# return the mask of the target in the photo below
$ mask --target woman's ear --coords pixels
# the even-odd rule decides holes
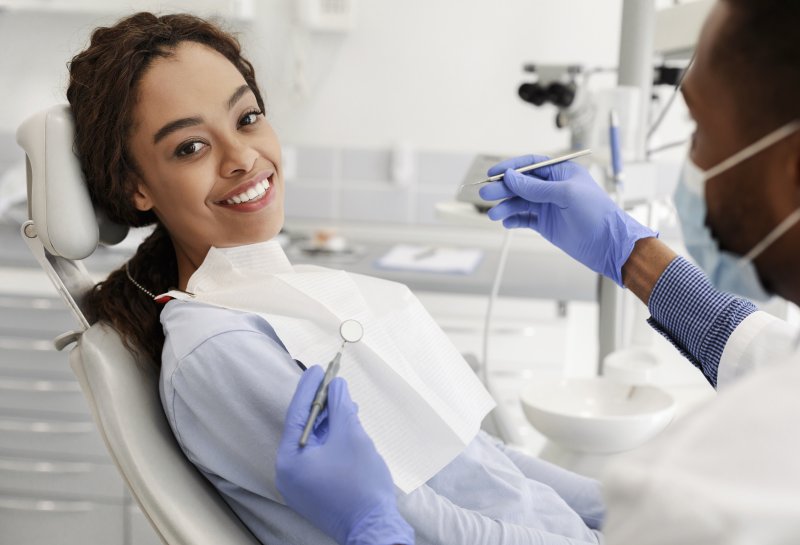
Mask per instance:
[[[152,209],[154,205],[148,188],[142,179],[137,174],[131,174],[132,179],[131,182],[134,186],[134,191],[132,196],[134,205],[139,211],[147,211]]]

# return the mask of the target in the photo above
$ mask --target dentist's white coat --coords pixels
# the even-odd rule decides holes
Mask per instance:
[[[721,358],[718,374],[719,396],[672,426],[658,439],[614,463],[605,476],[608,515],[604,529],[607,543],[645,545],[800,544],[800,349],[797,329],[763,312],[757,312],[747,317],[731,335]]]

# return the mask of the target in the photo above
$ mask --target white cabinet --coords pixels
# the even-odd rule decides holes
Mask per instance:
[[[0,500],[0,541],[4,544],[49,545],[124,545],[124,527],[123,506],[80,500],[55,500],[48,497],[32,497],[1,495]]]
[[[158,542],[142,516],[134,532],[126,531],[138,510],[132,506],[122,479],[108,456],[105,446],[91,418],[87,403],[69,366],[67,353],[56,352],[51,339],[64,331],[75,328],[75,323],[59,298],[7,293],[0,296],[0,545],[24,544],[29,545],[144,545]],[[33,268],[30,275],[44,274]]]
[[[122,503],[125,496],[125,486],[116,469],[110,460],[87,461],[79,458],[57,457],[45,454],[25,454],[0,452],[0,482],[6,493],[56,498],[75,497],[89,498],[118,504]]]
[[[132,545],[163,545],[143,513],[134,504],[127,507],[127,514],[129,522],[130,534],[130,539],[129,543]]]

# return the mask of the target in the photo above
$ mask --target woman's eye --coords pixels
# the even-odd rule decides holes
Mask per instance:
[[[254,110],[249,112],[248,112],[241,118],[239,122],[240,126],[249,125],[255,124],[258,120],[259,116],[262,115],[262,111]]]
[[[197,141],[192,141],[180,146],[176,152],[177,157],[183,157],[195,154],[199,152],[205,145],[203,142]]]

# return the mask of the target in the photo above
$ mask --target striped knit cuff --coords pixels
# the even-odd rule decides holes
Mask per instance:
[[[716,386],[717,371],[722,353],[730,335],[746,317],[758,309],[748,301],[715,289],[702,271],[682,257],[677,257],[668,266],[655,285],[648,304],[651,317],[648,322],[674,345],[695,365],[701,370],[712,386]]]

